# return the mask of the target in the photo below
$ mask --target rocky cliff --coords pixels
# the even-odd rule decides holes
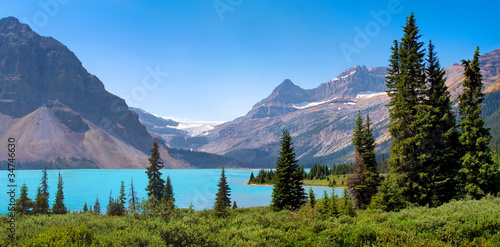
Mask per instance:
[[[130,110],[124,100],[106,91],[102,82],[95,76],[87,72],[75,54],[54,38],[41,36],[32,31],[28,25],[22,24],[15,17],[0,19],[0,145],[4,145],[10,136],[18,140],[17,156],[19,161],[50,160],[60,157],[81,157],[90,159],[103,168],[136,168],[148,166],[147,160],[154,138],[139,121],[137,114]],[[162,156],[169,161],[166,166],[175,167],[190,167],[183,162],[173,159],[163,150]],[[0,152],[0,159],[5,159],[5,152]]]

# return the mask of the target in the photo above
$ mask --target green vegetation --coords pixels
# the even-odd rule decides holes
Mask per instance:
[[[277,211],[285,209],[298,209],[305,203],[306,195],[302,186],[303,174],[303,168],[298,167],[298,162],[295,157],[294,149],[292,146],[292,141],[289,132],[285,130],[283,133],[280,143],[280,147],[279,156],[276,162],[276,170],[274,180],[274,186],[272,194],[272,198],[271,207]]]
[[[272,170],[267,170],[261,169],[256,177],[254,176],[253,172],[251,173],[250,178],[247,184],[273,184],[273,180],[275,176],[275,172]]]
[[[164,186],[164,181],[161,177],[162,173],[160,171],[161,168],[163,168],[163,162],[160,161],[159,145],[154,141],[153,147],[150,151],[152,152],[151,156],[149,159],[150,166],[148,167],[146,172],[148,176],[149,183],[146,189],[148,197],[149,202],[153,206],[160,203],[162,198]]]
[[[228,212],[228,209],[231,207],[230,192],[231,191],[229,185],[228,185],[226,176],[225,175],[224,168],[223,166],[221,173],[221,177],[218,184],[218,191],[216,195],[216,199],[214,207],[214,211],[217,216],[219,217],[223,217],[227,216]]]
[[[378,172],[378,163],[375,154],[375,142],[370,125],[370,120],[368,114],[366,120],[366,125],[363,125],[363,121],[361,116],[361,112],[359,110],[357,119],[355,123],[352,140],[355,147],[355,161],[353,167],[353,174],[348,178],[347,185],[351,190],[351,194],[354,200],[354,208],[359,209],[365,209],[370,203],[373,196],[377,193],[377,189],[381,182],[381,178]]]
[[[172,217],[167,220],[160,217],[149,217],[139,214],[130,214],[120,217],[116,216],[96,215],[89,212],[49,216],[45,215],[17,217],[17,234],[13,240],[8,237],[7,232],[8,216],[0,216],[0,246],[92,246],[178,246],[374,246],[497,246],[500,241],[500,198],[488,197],[480,200],[472,200],[454,201],[435,208],[421,207],[404,209],[399,212],[384,212],[380,210],[362,210],[354,216],[343,215],[341,209],[338,217],[322,215],[319,211],[323,203],[321,198],[313,210],[308,204],[297,211],[286,210],[275,212],[267,207],[229,209],[229,216],[224,218],[214,217],[213,210],[195,211],[187,209],[176,209]],[[342,198],[338,204],[340,209]]]
[[[58,180],[56,196],[55,201],[53,206],[52,211],[54,214],[65,214],[67,213],[67,209],[65,205],[64,204],[63,182],[61,174],[59,172]]]
[[[500,174],[497,168],[493,164],[492,155],[488,145],[489,145],[491,137],[488,130],[484,126],[484,120],[480,117],[482,104],[484,95],[482,92],[482,77],[480,73],[479,58],[479,47],[477,47],[472,61],[468,60],[461,60],[464,67],[464,75],[465,79],[463,83],[464,91],[459,98],[460,113],[463,117],[460,122],[461,131],[459,140],[464,154],[461,159],[462,165],[459,171],[460,188],[459,192],[462,197],[468,195],[478,199],[488,193],[494,193],[499,191],[499,185],[498,183]]]

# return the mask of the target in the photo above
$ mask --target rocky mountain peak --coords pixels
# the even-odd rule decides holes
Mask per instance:
[[[49,117],[54,124],[42,125],[54,132],[65,132],[67,136],[75,136],[74,138],[56,139],[64,146],[81,148],[73,152],[83,155],[92,148],[96,150],[106,150],[110,152],[91,152],[100,156],[93,159],[98,163],[110,165],[117,161],[109,157],[113,149],[107,146],[111,137],[124,148],[135,150],[142,155],[148,153],[154,139],[140,122],[136,113],[130,111],[124,100],[106,91],[103,84],[96,76],[89,74],[75,54],[62,44],[53,38],[49,37],[43,37],[35,33],[28,25],[22,24],[15,17],[0,19],[0,119],[18,119],[0,123],[4,129],[13,129],[11,135],[16,136],[23,133],[15,132],[15,123],[22,123],[22,120],[36,112],[43,108],[45,112],[50,112]],[[82,141],[92,137],[98,132],[111,136],[104,141],[93,142],[82,149]],[[37,133],[42,126],[36,124],[23,126],[27,132]],[[135,162],[137,157],[129,157],[127,162]],[[35,150],[45,150],[40,147],[34,146]],[[52,155],[65,155],[57,152]],[[35,152],[33,157],[37,157]]]

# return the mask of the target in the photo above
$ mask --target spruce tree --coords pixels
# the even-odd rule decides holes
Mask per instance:
[[[381,180],[378,170],[378,162],[375,155],[375,140],[372,133],[369,116],[368,114],[366,120],[366,125],[364,126],[362,122],[361,113],[358,111],[358,116],[356,121],[352,139],[355,146],[355,162],[353,168],[353,174],[348,179],[347,184],[350,189],[351,187],[355,208],[359,209],[363,209],[370,204],[371,199],[376,193]]]
[[[224,167],[222,167],[221,176],[221,177],[218,184],[218,191],[216,194],[216,199],[214,207],[215,214],[220,217],[222,216],[226,216],[227,214],[227,209],[231,206],[230,195],[230,189],[225,174]]]
[[[386,83],[389,89],[388,94],[390,101],[388,105],[390,120],[389,131],[393,139],[391,145],[391,154],[389,162],[393,173],[400,173],[398,184],[405,198],[412,203],[423,204],[429,200],[431,187],[430,178],[431,174],[425,168],[425,160],[429,158],[433,150],[422,145],[429,137],[429,132],[422,127],[433,128],[430,124],[430,107],[426,101],[426,80],[424,59],[425,53],[422,48],[423,43],[419,41],[420,36],[414,15],[413,12],[407,19],[405,27],[403,28],[404,34],[400,42],[395,41],[392,50]]]
[[[42,172],[41,186],[38,188],[34,206],[33,213],[38,214],[48,214],[49,212],[49,200],[48,183],[48,179],[46,167]]]
[[[446,85],[445,72],[441,67],[435,51],[434,45],[429,41],[428,51],[426,60],[427,64],[425,72],[427,87],[426,93],[427,99],[424,103],[427,111],[426,118],[420,119],[422,132],[425,137],[420,145],[423,154],[427,154],[420,157],[421,163],[427,175],[427,180],[430,185],[426,188],[428,192],[420,204],[428,204],[432,206],[436,206],[452,199],[456,190],[455,185],[455,178],[459,168],[458,137],[455,116],[452,110],[450,94]]]
[[[320,214],[324,216],[331,216],[331,208],[330,203],[327,192],[328,191],[324,190],[323,200],[320,202],[322,202],[321,207],[319,210]]]
[[[53,205],[53,210],[52,210],[54,214],[66,214],[67,212],[66,206],[64,204],[63,182],[60,172],[58,178],[57,190],[54,204]]]
[[[482,92],[482,76],[480,72],[479,56],[479,47],[477,47],[472,61],[468,60],[461,60],[464,67],[464,78],[463,85],[464,91],[459,97],[459,110],[462,117],[459,126],[461,130],[459,139],[462,149],[461,167],[459,171],[459,180],[461,184],[460,197],[468,195],[478,199],[489,193],[498,193],[498,171],[493,165],[491,151],[488,147],[491,137],[488,129],[484,127],[484,121],[481,117],[481,105],[484,99],[484,95]]]
[[[232,209],[237,209],[238,207],[236,201],[233,201]]]
[[[168,210],[173,210],[175,207],[175,203],[174,205],[175,200],[174,196],[173,189],[171,182],[171,180],[169,176],[167,176],[167,177],[164,188],[162,202],[165,205]]]
[[[96,198],[96,201],[94,207],[94,214],[99,214],[101,213],[99,200],[97,196]]]
[[[338,198],[336,194],[335,193],[334,189],[332,189],[332,196],[331,209],[330,211],[332,216],[337,217],[339,215],[338,202]]]
[[[20,191],[20,196],[16,201],[14,208],[14,210],[17,214],[26,215],[31,214],[32,212],[33,204],[32,200],[28,197],[28,188],[24,182],[23,184]]]
[[[119,215],[123,215],[126,213],[125,202],[126,202],[125,189],[124,181],[121,181],[120,193],[118,199],[118,204],[119,208],[118,209],[118,213]]]
[[[313,188],[309,188],[309,201],[311,208],[314,208],[316,202],[314,193],[312,189]]]
[[[33,208],[33,213],[36,214],[48,214],[48,199],[42,191],[42,187],[38,187],[36,196]]]
[[[129,195],[129,207],[134,213],[136,210],[136,206],[138,202],[137,193],[135,190],[133,182],[133,179],[131,178],[130,190]]]
[[[274,187],[273,189],[271,207],[276,211],[286,209],[295,210],[301,207],[306,202],[306,197],[302,183],[303,175],[295,157],[294,149],[292,146],[292,140],[289,132],[285,130],[283,133],[280,143],[281,150],[279,152],[279,156],[276,163],[276,170],[274,180]]]
[[[149,159],[150,166],[148,167],[146,172],[148,176],[149,183],[146,189],[148,197],[149,202],[151,203],[153,207],[159,203],[160,203],[162,198],[164,186],[165,181],[161,178],[161,174],[160,169],[163,168],[163,163],[160,159],[159,146],[157,142],[153,142],[153,147],[150,151],[152,152],[151,156]]]
[[[83,212],[87,212],[88,211],[88,207],[86,201],[83,208]]]

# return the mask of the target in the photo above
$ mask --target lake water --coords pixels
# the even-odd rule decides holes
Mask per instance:
[[[89,169],[87,170],[48,170],[49,188],[49,204],[52,206],[57,188],[58,173],[60,172],[63,178],[64,186],[63,190],[65,197],[64,201],[67,208],[72,211],[81,211],[86,201],[88,206],[93,206],[98,196],[101,207],[101,212],[105,212],[108,203],[110,190],[114,199],[119,193],[121,180],[125,182],[127,198],[129,191],[131,178],[133,178],[135,189],[139,198],[147,198],[145,189],[148,183],[147,176],[144,169],[115,169],[109,170]],[[220,178],[221,169],[171,169],[162,171],[164,180],[169,175],[172,181],[176,206],[180,208],[188,208],[191,202],[195,210],[209,209],[213,207],[217,190],[217,185]],[[231,191],[231,200],[237,202],[238,207],[268,206],[271,202],[272,186],[250,186],[246,185],[250,176],[251,170],[237,170],[227,169],[226,174]],[[19,197],[20,188],[24,181],[28,187],[28,195],[30,199],[34,199],[41,180],[42,170],[16,170],[16,198]],[[6,214],[8,210],[9,196],[7,192],[8,171],[0,171],[0,214]],[[306,192],[312,187],[317,198],[322,198],[325,189],[330,196],[333,188],[315,186],[304,186]],[[342,189],[335,188],[335,194],[341,197]]]

